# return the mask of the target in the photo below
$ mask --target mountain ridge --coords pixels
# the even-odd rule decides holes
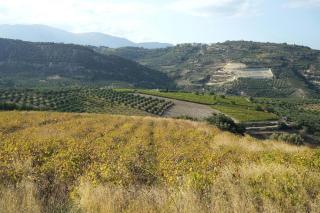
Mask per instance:
[[[56,28],[44,25],[0,25],[0,37],[10,39],[16,39],[25,41],[36,42],[50,42],[70,44],[74,44],[96,46],[104,46],[114,48],[125,47],[129,46],[136,47],[141,47],[150,49],[170,47],[174,45],[168,43],[150,42],[136,43],[127,39],[98,32],[74,33],[63,30]]]
[[[89,47],[71,44],[41,43],[25,42],[25,41],[6,39],[0,39],[0,87],[22,87],[53,86],[57,87],[66,86],[84,86],[88,85],[99,86],[107,86],[116,83],[127,86],[147,87],[152,88],[166,87],[171,85],[171,80],[164,74],[158,71],[143,66],[133,61],[116,56],[108,56],[95,52]]]

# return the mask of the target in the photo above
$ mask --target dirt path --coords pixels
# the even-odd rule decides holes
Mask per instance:
[[[175,105],[165,112],[163,116],[166,117],[171,117],[188,116],[193,118],[202,119],[208,118],[210,116],[214,113],[221,113],[218,111],[213,109],[209,106],[200,104],[183,101],[167,98],[142,94],[138,94],[146,97],[151,97],[168,100],[168,101],[172,101]]]

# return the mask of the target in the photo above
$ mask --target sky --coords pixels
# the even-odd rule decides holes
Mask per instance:
[[[136,42],[150,41],[167,42],[175,44],[180,43],[209,43],[222,42],[228,40],[246,40],[295,44],[309,46],[316,49],[320,49],[320,0],[0,0],[0,24],[43,24],[74,32],[99,32],[127,38]]]

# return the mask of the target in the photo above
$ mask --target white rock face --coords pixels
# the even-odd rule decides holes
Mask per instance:
[[[248,68],[246,64],[240,63],[227,63],[223,68],[217,71],[216,71],[214,75],[212,75],[211,79],[208,85],[221,84],[236,80],[239,78],[245,78],[266,79],[272,79],[274,76],[272,70],[269,68]]]

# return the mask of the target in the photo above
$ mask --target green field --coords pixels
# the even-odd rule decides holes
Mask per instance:
[[[244,122],[264,121],[271,120],[277,120],[278,118],[278,116],[272,113],[270,113],[262,111],[258,111],[251,109],[246,108],[244,107],[240,107],[236,105],[235,106],[227,105],[215,105],[211,107],[213,108],[237,120],[237,121]]]
[[[257,111],[256,108],[258,106],[264,106],[252,102],[248,99],[244,97],[236,96],[227,96],[204,94],[200,94],[184,92],[163,92],[155,90],[138,90],[139,93],[157,96],[162,97],[171,98],[173,99],[209,105],[213,108],[231,117],[240,122],[264,121],[265,120],[277,120],[278,116],[272,113],[267,112],[263,111]]]
[[[138,92],[144,94],[157,96],[162,97],[170,98],[178,100],[187,101],[202,104],[208,104],[208,105],[217,103],[217,96],[207,95],[198,95],[193,93],[181,92],[162,92],[155,90],[138,90]]]

